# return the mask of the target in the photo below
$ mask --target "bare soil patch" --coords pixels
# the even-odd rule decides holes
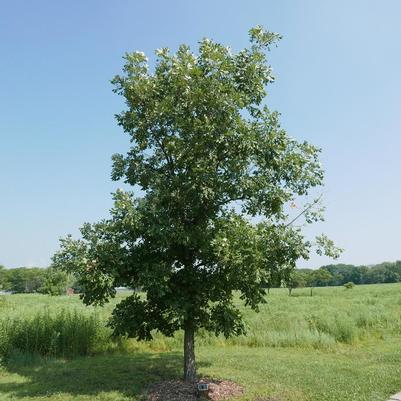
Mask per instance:
[[[165,381],[153,384],[149,387],[144,401],[196,401],[204,399],[215,401],[225,400],[243,394],[243,388],[236,383],[228,380],[217,380],[208,378],[204,378],[198,382],[209,384],[209,389],[206,395],[202,392],[198,392],[197,388],[197,384],[191,384],[178,380]]]

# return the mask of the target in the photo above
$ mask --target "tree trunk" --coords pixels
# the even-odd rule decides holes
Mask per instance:
[[[184,327],[184,381],[187,382],[191,382],[191,383],[196,381],[196,373],[195,350],[195,331],[190,322],[185,322]]]

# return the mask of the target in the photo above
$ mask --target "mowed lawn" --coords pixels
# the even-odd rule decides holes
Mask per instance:
[[[202,332],[196,340],[199,375],[236,380],[245,387],[245,393],[241,400],[269,399],[283,401],[385,401],[392,394],[401,390],[401,284],[386,284],[384,285],[358,286],[351,290],[338,287],[314,289],[314,296],[310,298],[308,289],[295,290],[290,298],[285,289],[272,290],[259,314],[244,310],[248,326],[248,336],[227,340]],[[0,400],[99,400],[110,401],[140,400],[147,385],[153,382],[182,376],[182,334],[178,332],[175,339],[166,339],[158,334],[149,345],[130,340],[117,347],[100,350],[93,356],[67,359],[41,358],[16,352],[2,364],[0,372]],[[39,295],[8,295],[0,306],[0,319],[31,315],[44,310],[54,311],[66,308],[89,314],[96,313],[105,321],[113,306],[124,294],[119,294],[116,300],[104,308],[85,308],[77,297],[51,297]]]

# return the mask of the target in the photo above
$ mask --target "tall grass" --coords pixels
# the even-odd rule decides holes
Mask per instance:
[[[374,339],[379,340],[384,338],[401,336],[401,284],[395,284],[357,286],[353,289],[347,291],[341,287],[323,288],[315,289],[315,295],[310,298],[308,289],[301,289],[293,291],[293,296],[289,297],[285,289],[272,290],[266,304],[261,306],[259,314],[245,308],[238,299],[237,304],[244,316],[247,326],[247,335],[225,339],[204,331],[199,331],[196,340],[198,345],[262,347],[290,347],[324,349],[345,345],[354,345]],[[156,334],[151,346],[157,349],[175,349],[181,346],[183,337],[182,333],[178,333],[173,339]]]
[[[314,296],[310,298],[308,289],[295,289],[291,298],[284,289],[272,290],[267,299],[267,303],[261,306],[259,314],[244,307],[240,300],[236,298],[237,305],[243,314],[248,328],[246,336],[234,337],[227,340],[202,330],[198,332],[196,340],[198,346],[206,346],[285,347],[328,349],[344,345],[354,345],[366,341],[401,336],[401,284],[359,286],[347,291],[340,287],[314,289]],[[86,355],[105,350],[122,349],[128,351],[150,349],[158,351],[182,350],[183,333],[178,331],[172,339],[155,332],[153,341],[145,344],[132,340],[124,340],[118,345],[110,341],[110,329],[106,328],[106,322],[115,304],[129,294],[118,294],[117,298],[103,308],[89,308],[84,306],[77,296],[50,297],[42,295],[9,295],[0,304],[0,355],[6,355],[15,350],[49,356],[71,357],[77,355]]]
[[[5,357],[16,351],[29,354],[36,354],[49,357],[69,357],[92,354],[106,346],[109,340],[109,332],[96,314],[86,315],[76,310],[69,311],[69,310],[62,309],[53,313],[48,310],[41,312],[37,312],[31,316],[26,315],[16,316],[0,319],[0,355]]]

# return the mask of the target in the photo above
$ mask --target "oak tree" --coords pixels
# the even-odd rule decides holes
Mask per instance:
[[[150,340],[155,330],[172,337],[177,330],[184,330],[184,380],[196,381],[195,350],[195,333],[202,328],[227,337],[245,333],[245,325],[233,297],[237,292],[245,305],[255,310],[265,301],[265,291],[260,284],[268,282],[273,272],[292,271],[298,258],[308,258],[313,243],[305,239],[301,227],[293,225],[286,206],[297,199],[307,196],[311,189],[322,184],[323,172],[318,159],[319,149],[305,141],[299,142],[280,127],[279,114],[265,106],[266,85],[274,81],[271,68],[267,60],[267,51],[280,37],[257,26],[249,31],[250,45],[239,52],[208,39],[200,40],[197,53],[182,44],[175,53],[166,48],[156,50],[155,66],[151,69],[143,52],[126,53],[123,73],[113,79],[114,91],[125,98],[126,109],[116,116],[118,123],[130,138],[131,144],[125,155],[119,154],[113,156],[112,180],[120,180],[142,191],[116,191],[110,217],[94,224],[86,224],[81,228],[82,239],[65,238],[61,240],[61,248],[53,257],[54,265],[73,272],[84,288],[83,301],[87,304],[102,304],[115,295],[115,286],[127,286],[141,290],[122,300],[113,310],[110,322],[115,334]],[[332,243],[322,236],[316,243],[328,253],[333,253]],[[310,223],[318,218],[307,210],[303,216]]]

